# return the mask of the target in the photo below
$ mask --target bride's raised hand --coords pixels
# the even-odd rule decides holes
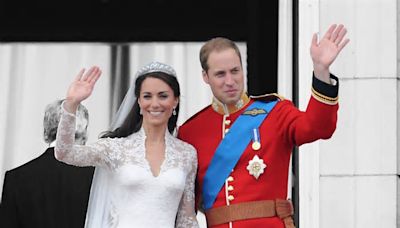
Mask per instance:
[[[81,70],[76,77],[69,87],[66,97],[66,102],[64,107],[70,112],[74,112],[79,104],[90,96],[94,88],[95,83],[99,78],[102,72],[98,66],[93,66],[87,71],[84,69]]]

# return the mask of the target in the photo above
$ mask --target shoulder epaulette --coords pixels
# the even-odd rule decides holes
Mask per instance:
[[[254,96],[255,95],[250,95],[250,99],[251,98],[255,100],[268,101],[268,102],[271,101],[276,101],[274,100],[282,101],[286,99],[282,96],[276,93],[269,93],[271,94],[266,94]]]

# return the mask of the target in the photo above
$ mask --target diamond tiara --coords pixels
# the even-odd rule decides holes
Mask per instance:
[[[164,73],[177,77],[175,70],[170,66],[166,64],[158,62],[154,61],[156,62],[152,62],[142,67],[142,68],[137,71],[136,76],[137,77],[141,76],[148,73],[156,72],[160,72]]]

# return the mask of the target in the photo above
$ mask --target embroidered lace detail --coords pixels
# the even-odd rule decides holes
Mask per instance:
[[[108,223],[109,221],[108,227],[113,228],[119,227],[118,226],[118,214],[114,204],[112,203],[111,203],[109,216],[108,219]]]
[[[63,110],[59,125],[56,139],[55,154],[57,159],[71,165],[80,166],[90,166],[105,167],[113,177],[112,192],[112,202],[107,213],[109,219],[108,223],[115,227],[129,225],[133,227],[142,227],[147,224],[151,227],[180,227],[185,228],[198,227],[194,206],[194,190],[197,167],[197,155],[194,147],[174,137],[166,131],[165,138],[166,146],[165,159],[160,168],[160,173],[156,178],[152,175],[150,166],[145,157],[145,133],[143,129],[125,138],[108,138],[100,139],[96,142],[88,145],[74,145],[75,125],[75,116]],[[156,213],[157,219],[153,219]]]

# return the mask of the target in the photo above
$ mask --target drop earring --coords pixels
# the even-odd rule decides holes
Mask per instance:
[[[141,116],[143,113],[141,107],[139,113]]]
[[[176,116],[177,115],[175,107],[173,109],[172,115]]]

